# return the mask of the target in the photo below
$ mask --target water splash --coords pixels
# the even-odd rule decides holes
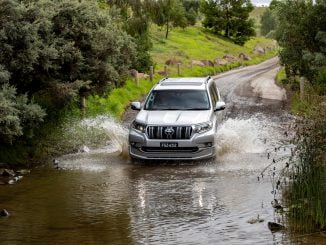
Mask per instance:
[[[229,153],[263,153],[275,143],[277,136],[273,136],[273,125],[268,119],[255,117],[254,118],[244,119],[229,119],[222,123],[218,130],[217,135],[217,152],[218,156],[222,156]]]
[[[128,130],[127,128],[123,126],[111,117],[107,116],[97,116],[99,117],[85,119],[80,123],[83,125],[89,127],[95,127],[103,129],[105,133],[106,133],[110,140],[110,146],[120,153],[120,156],[127,158],[129,157],[128,150]]]

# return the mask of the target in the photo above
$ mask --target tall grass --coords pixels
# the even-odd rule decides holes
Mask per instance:
[[[291,172],[290,177],[290,181],[284,192],[284,202],[289,209],[287,217],[289,222],[289,228],[295,231],[308,232],[326,229],[326,145],[325,141],[326,137],[326,120],[325,111],[317,113],[315,118],[303,119],[297,124],[297,133],[294,142],[296,146],[294,153],[295,158],[290,163]]]
[[[285,217],[288,222],[290,230],[298,232],[312,232],[318,230],[326,230],[326,131],[326,113],[325,106],[326,102],[325,97],[320,95],[319,85],[305,84],[305,96],[300,99],[299,88],[299,82],[294,78],[287,78],[284,69],[281,69],[277,75],[276,80],[278,84],[284,86],[291,95],[291,112],[298,116],[294,126],[294,136],[289,142],[294,145],[291,151],[291,156],[286,163],[282,177],[279,183],[283,188],[278,189],[283,193],[283,202],[286,208]]]

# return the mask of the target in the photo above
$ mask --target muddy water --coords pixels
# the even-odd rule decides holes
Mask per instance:
[[[271,171],[265,173],[266,177],[258,181],[257,177],[267,164],[271,163],[266,156],[267,152],[273,152],[274,147],[280,143],[286,126],[292,119],[285,111],[285,101],[264,98],[264,94],[257,94],[249,82],[262,78],[266,81],[275,75],[278,60],[274,59],[260,65],[225,74],[216,78],[216,82],[229,107],[222,115],[217,137],[219,141],[216,160],[203,162],[153,162],[133,164],[126,158],[126,145],[127,129],[106,117],[84,120],[81,124],[103,128],[112,140],[109,144],[86,153],[73,154],[60,157],[59,170],[50,165],[35,169],[19,183],[8,187],[0,186],[0,207],[8,209],[12,215],[8,218],[0,218],[0,244],[7,244],[236,244],[275,244],[290,241],[283,233],[272,234],[267,227],[267,222],[278,220],[271,207],[272,194]],[[265,220],[261,223],[249,224],[248,220],[258,218]],[[286,147],[284,152],[278,154],[288,155]]]

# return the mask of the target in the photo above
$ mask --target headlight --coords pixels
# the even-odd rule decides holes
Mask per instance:
[[[208,131],[212,129],[213,123],[211,122],[204,122],[206,123],[197,124],[193,126],[193,131],[196,133],[203,133]]]
[[[135,121],[134,121],[131,126],[133,128],[143,133],[145,133],[146,129],[146,125],[139,123]]]

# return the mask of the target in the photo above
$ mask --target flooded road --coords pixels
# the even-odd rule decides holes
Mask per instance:
[[[265,156],[281,143],[284,131],[291,118],[286,112],[285,92],[274,85],[273,80],[279,67],[278,60],[274,58],[259,65],[238,69],[215,77],[216,82],[227,105],[227,110],[223,112],[218,134],[219,145],[216,160],[205,162],[154,162],[133,164],[125,158],[126,146],[127,129],[106,117],[84,120],[84,124],[102,128],[112,139],[109,145],[83,153],[73,154],[59,158],[59,170],[49,166],[38,167],[16,185],[8,186],[0,186],[0,207],[12,212],[10,217],[0,219],[0,244],[278,244],[289,241],[283,233],[272,234],[267,227],[267,222],[278,220],[271,206],[272,197],[271,171],[266,171],[266,177],[258,181],[261,171],[272,161]],[[247,222],[258,217],[264,222],[251,224]],[[287,148],[279,154],[288,154]],[[128,119],[132,118],[133,114],[129,112]]]

